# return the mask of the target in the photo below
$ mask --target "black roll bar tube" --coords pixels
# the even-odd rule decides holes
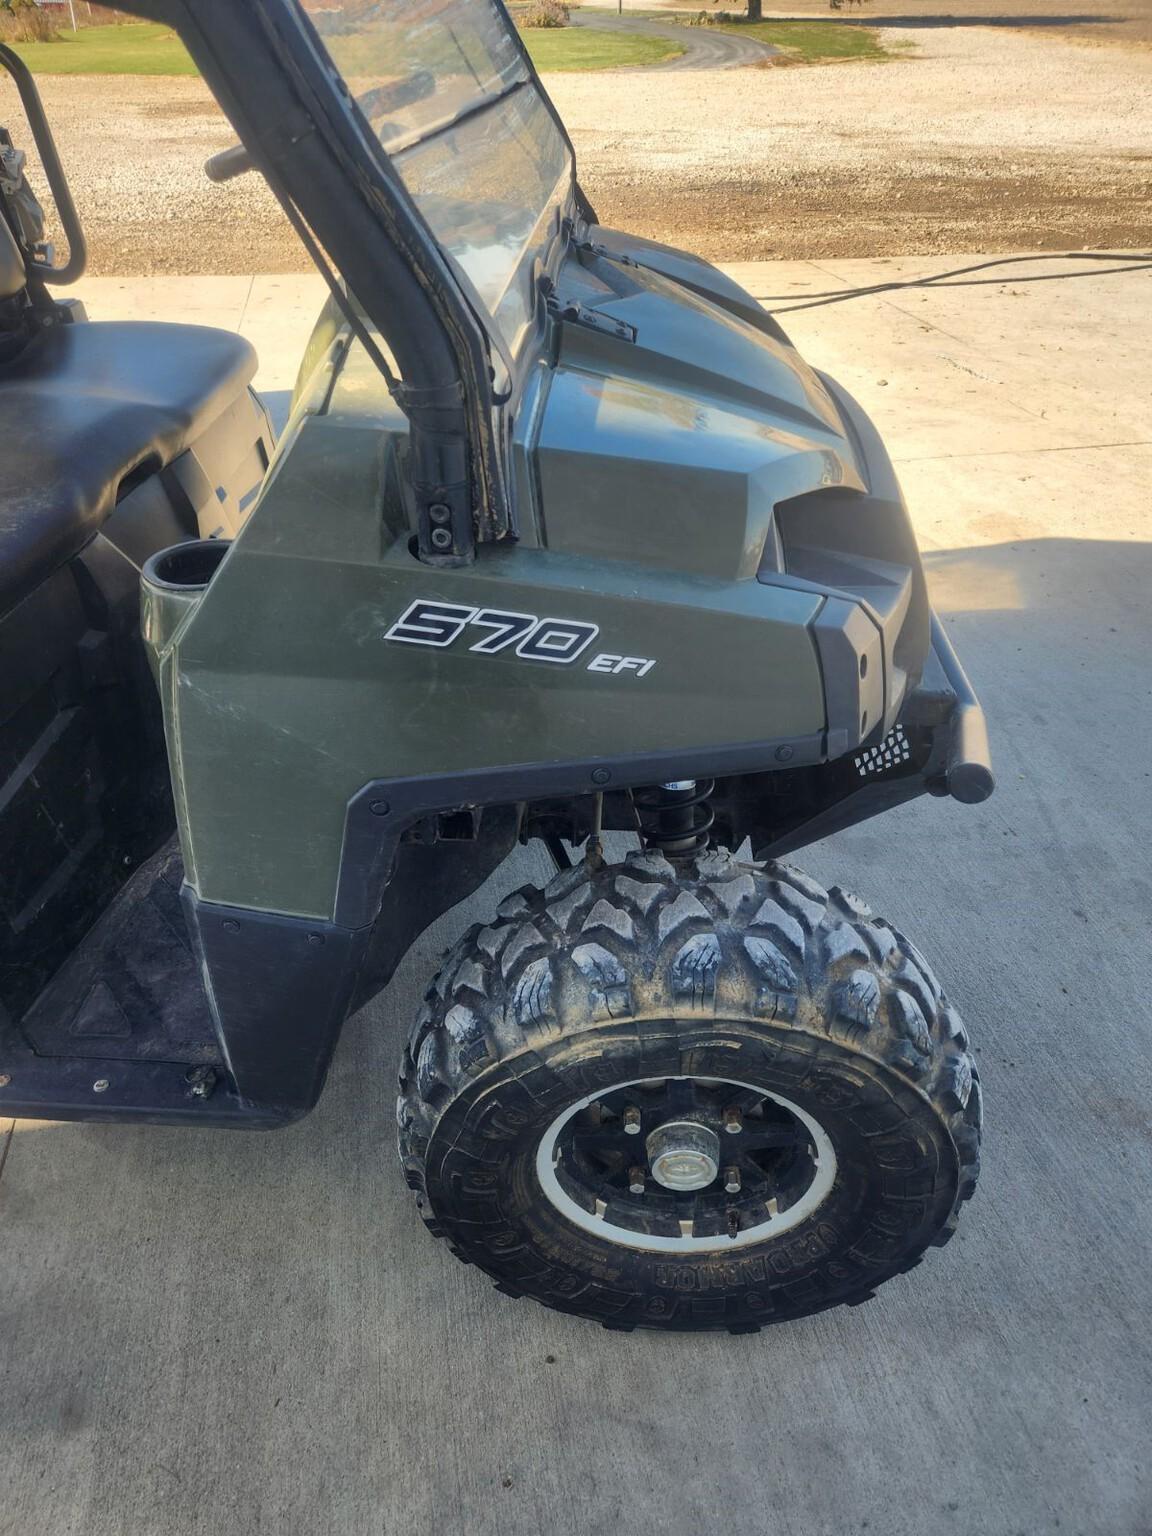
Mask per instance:
[[[68,245],[68,261],[60,267],[34,261],[28,261],[29,273],[46,283],[67,284],[76,281],[84,272],[87,259],[86,241],[34,78],[27,65],[10,47],[0,43],[0,62],[14,80]]]

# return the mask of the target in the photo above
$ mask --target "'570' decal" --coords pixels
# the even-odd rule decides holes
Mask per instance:
[[[596,624],[501,610],[418,599],[385,631],[385,640],[441,649],[451,646],[465,634],[479,636],[466,649],[482,655],[494,655],[514,647],[514,654],[521,659],[571,665],[584,655],[600,631]],[[645,676],[654,666],[656,660],[600,651],[585,666],[591,672]]]

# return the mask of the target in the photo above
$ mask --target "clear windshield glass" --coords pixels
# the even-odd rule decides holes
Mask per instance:
[[[463,268],[510,350],[515,351],[532,310],[531,260],[547,239],[572,184],[572,161],[566,144],[526,68],[505,13],[489,0],[302,0],[310,19],[439,242]]]

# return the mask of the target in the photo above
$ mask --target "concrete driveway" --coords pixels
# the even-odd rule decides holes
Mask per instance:
[[[1152,1531],[1150,1281],[1152,712],[1150,694],[1152,275],[1027,285],[1019,267],[999,286],[904,294],[808,311],[786,323],[813,361],[837,374],[874,414],[897,460],[925,547],[935,599],[990,713],[1000,792],[981,809],[924,801],[803,855],[814,874],[853,886],[910,933],[936,964],[978,1041],[990,1117],[983,1182],[954,1242],[865,1306],[743,1338],[613,1334],[500,1296],[425,1235],[393,1157],[393,1075],[402,1037],[441,948],[504,891],[546,872],[533,851],[419,941],[386,994],[348,1025],[321,1108],[299,1128],[276,1135],[18,1124],[7,1139],[0,1189],[0,1531],[6,1536],[345,1536],[587,1536],[587,1532],[783,1536],[1139,1536]],[[265,386],[284,391],[319,291],[310,279],[98,280],[86,286],[93,315],[165,313],[243,327],[265,351]],[[747,267],[736,272],[757,294],[803,295],[923,266],[910,261]]]

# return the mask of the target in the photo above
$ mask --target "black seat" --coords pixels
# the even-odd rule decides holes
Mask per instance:
[[[122,482],[144,463],[163,468],[214,421],[251,381],[258,361],[251,346],[235,334],[203,327],[137,322],[63,324],[39,336],[17,359],[0,369],[0,617],[87,544],[115,505]]]

